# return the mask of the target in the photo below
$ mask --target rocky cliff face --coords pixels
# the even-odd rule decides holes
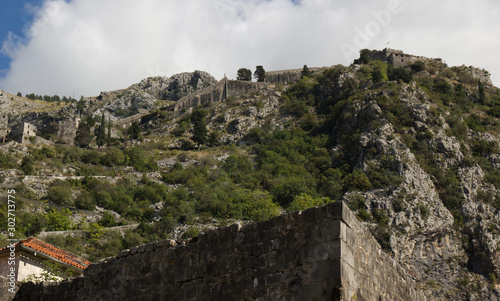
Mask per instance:
[[[465,121],[473,112],[460,116],[451,107],[440,105],[439,95],[429,92],[417,83],[391,82],[368,85],[359,78],[360,66],[353,66],[339,74],[334,85],[317,87],[324,103],[333,94],[342,94],[349,85],[360,87],[336,113],[331,133],[337,143],[330,149],[333,160],[346,160],[372,180],[372,187],[345,193],[341,198],[355,209],[385,249],[410,272],[430,299],[497,300],[500,296],[500,265],[499,188],[493,175],[498,173],[498,144],[500,137],[494,125],[489,132],[478,132],[465,126]],[[207,128],[220,133],[218,143],[244,145],[256,143],[258,129],[272,131],[299,125],[300,121],[292,115],[283,114],[283,93],[269,88],[245,97],[211,106]],[[493,148],[483,158],[478,152],[481,143],[491,144]],[[475,92],[467,86],[468,99],[475,99]],[[465,132],[457,130],[460,125],[465,127]]]
[[[160,107],[159,101],[164,100],[176,101],[187,95],[217,83],[216,79],[205,71],[193,71],[174,75],[170,78],[166,77],[153,77],[147,78],[138,83],[133,85],[126,89],[108,92],[103,92],[96,98],[104,103],[104,106],[98,111],[93,114],[98,115],[104,110],[111,113],[117,118],[124,118],[138,113],[141,111],[148,111]]]
[[[500,276],[500,232],[498,228],[500,217],[498,205],[499,188],[485,180],[485,172],[478,163],[471,162],[471,144],[479,140],[498,145],[500,135],[476,133],[468,129],[469,140],[460,140],[450,132],[450,118],[446,119],[444,115],[452,116],[449,111],[439,115],[432,113],[434,104],[430,96],[415,83],[399,84],[396,89],[379,89],[378,94],[364,93],[363,99],[345,106],[333,133],[339,137],[355,133],[359,145],[354,159],[358,167],[368,174],[376,167],[383,165],[401,177],[401,183],[391,187],[347,194],[343,197],[354,207],[358,206],[360,198],[363,202],[357,210],[366,210],[374,215],[384,212],[386,220],[367,223],[392,255],[413,274],[430,298],[442,299],[495,300],[500,297],[500,287],[496,279]],[[385,95],[402,106],[412,117],[402,130],[395,131],[393,122],[389,121],[379,103],[384,106]],[[457,204],[450,202],[451,192],[442,186],[445,181],[435,178],[444,174],[453,178]],[[421,144],[429,151],[427,160],[421,159],[422,153],[412,144]],[[345,151],[345,145],[340,144],[333,148],[334,153]],[[494,166],[496,156],[490,155],[486,164]],[[418,139],[408,145],[410,136]],[[390,167],[383,161],[390,157]],[[445,172],[435,172],[436,168]]]

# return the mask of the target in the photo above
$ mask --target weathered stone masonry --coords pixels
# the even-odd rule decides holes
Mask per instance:
[[[424,296],[415,289],[415,283],[390,256],[382,252],[378,244],[366,229],[357,220],[345,204],[338,202],[326,206],[288,214],[264,221],[243,226],[236,224],[205,233],[185,245],[175,245],[174,241],[161,241],[123,251],[117,256],[92,265],[85,271],[83,276],[57,284],[46,285],[29,283],[22,285],[14,300],[216,300],[404,300],[425,300]]]

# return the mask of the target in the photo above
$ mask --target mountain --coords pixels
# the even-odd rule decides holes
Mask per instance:
[[[75,135],[82,135],[82,124],[90,126],[88,147],[83,148],[59,143],[40,145],[9,143],[0,146],[1,188],[16,187],[19,197],[19,236],[32,235],[48,230],[82,230],[72,236],[49,236],[50,242],[94,260],[117,254],[121,249],[162,238],[186,239],[229,220],[263,220],[287,211],[299,210],[340,200],[346,202],[386,251],[409,272],[430,300],[498,300],[500,296],[500,110],[500,90],[491,84],[487,71],[465,66],[449,67],[440,60],[424,58],[388,49],[381,51],[364,50],[354,65],[324,68],[271,72],[265,83],[231,81],[225,78],[218,82],[206,72],[197,71],[166,78],[149,78],[126,89],[109,92],[68,105],[56,112],[11,112],[9,117],[29,122],[44,113],[56,120],[79,116],[82,121]],[[138,227],[123,234],[105,231],[107,227],[138,222]],[[107,135],[108,119],[116,135],[99,148],[93,136]],[[12,103],[21,104],[21,98],[13,98]],[[48,135],[55,142],[62,142]]]

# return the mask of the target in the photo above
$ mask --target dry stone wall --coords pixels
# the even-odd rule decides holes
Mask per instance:
[[[117,256],[92,265],[85,271],[83,276],[57,284],[38,284],[28,283],[21,286],[14,300],[214,300],[389,300],[425,300],[424,296],[415,289],[415,283],[390,256],[382,252],[376,241],[343,203],[338,202],[325,206],[287,214],[268,220],[243,226],[236,224],[208,232],[184,245],[178,245],[173,241],[169,240],[152,243],[123,251]]]

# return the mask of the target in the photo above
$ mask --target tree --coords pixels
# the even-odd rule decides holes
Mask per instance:
[[[58,205],[66,205],[71,203],[72,201],[72,192],[70,188],[66,182],[56,180],[51,186],[48,190],[47,197],[50,201]]]
[[[360,51],[360,57],[359,59],[355,61],[355,63],[364,64],[368,64],[371,60],[371,51],[367,49],[363,49],[361,50]]]
[[[301,72],[301,78],[308,77],[310,77],[311,73],[310,70],[307,65],[304,65],[303,70]]]
[[[138,139],[140,134],[141,130],[137,121],[134,121],[128,130],[129,136],[130,134],[130,139]]]
[[[199,108],[201,109],[198,109],[194,110],[191,116],[191,121],[193,124],[193,135],[192,140],[198,144],[199,146],[205,144],[207,140],[206,118],[207,114],[208,114],[206,110]]]
[[[109,149],[103,157],[101,162],[105,165],[110,167],[122,165],[125,161],[125,156],[123,152],[119,149],[115,147]]]
[[[98,129],[96,140],[96,142],[99,147],[99,148],[104,145],[105,141],[105,131],[106,127],[105,122],[105,116],[103,111],[101,118],[101,122]]]
[[[86,106],[82,96],[82,100],[81,98],[77,103],[77,109],[79,113],[80,117],[81,117],[81,116],[84,111]]]
[[[109,117],[108,124],[107,139],[107,143],[108,147],[110,146],[111,142],[111,132],[112,122],[110,118]]]
[[[87,122],[81,122],[79,126],[76,135],[75,140],[75,144],[80,147],[83,148],[87,147],[90,143],[92,139],[91,132],[91,128]]]
[[[255,79],[257,79],[258,82],[264,82],[264,81],[266,77],[266,72],[263,66],[259,65],[255,67],[257,68],[256,69],[253,75]]]
[[[388,64],[384,62],[378,61],[373,61],[371,64],[373,65],[372,76],[373,82],[378,83],[376,82],[388,81],[388,77],[387,73],[388,69]]]
[[[252,73],[250,69],[244,68],[240,68],[237,73],[237,80],[244,81],[251,81],[252,79]]]
[[[22,93],[20,92],[18,92],[17,95],[18,97],[22,97]]]
[[[71,227],[71,221],[69,217],[72,213],[67,208],[57,211],[53,208],[46,214],[47,220],[47,229],[45,230],[52,231],[62,231],[69,230]]]
[[[21,164],[21,170],[27,175],[31,175],[34,171],[34,158],[31,156],[27,155],[23,157]]]
[[[484,105],[486,98],[485,91],[483,83],[479,80],[478,81],[478,85],[479,99],[479,103],[482,105]]]

